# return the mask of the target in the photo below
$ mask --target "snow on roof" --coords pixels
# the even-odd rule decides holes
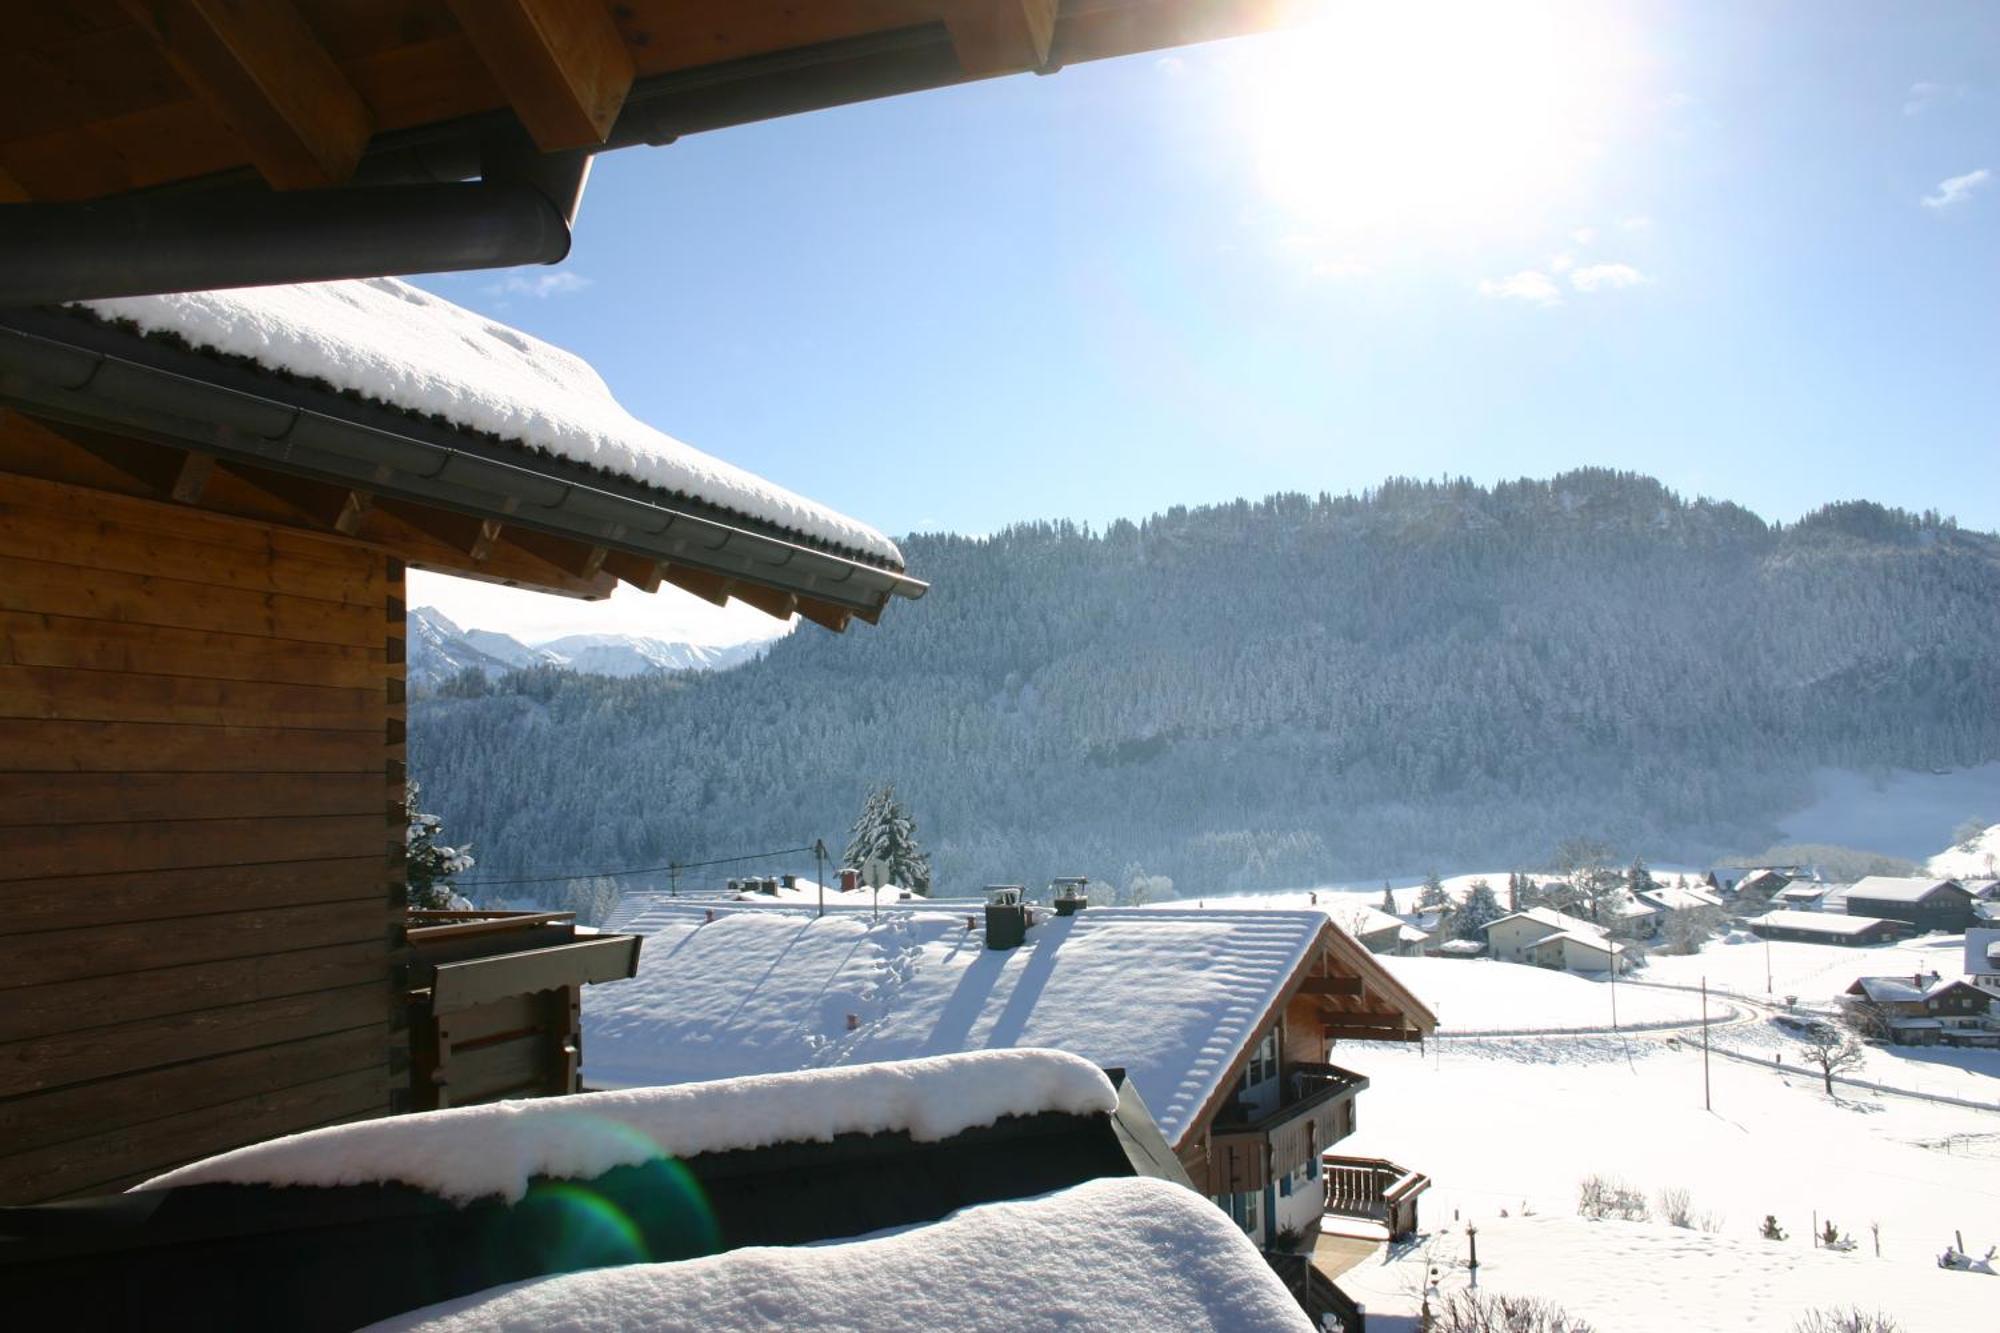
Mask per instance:
[[[1005,1050],[839,1069],[812,1070],[714,1082],[494,1103],[392,1117],[318,1129],[237,1149],[158,1176],[138,1188],[157,1188],[216,1182],[324,1186],[396,1181],[460,1203],[497,1195],[513,1203],[524,1197],[532,1178],[589,1179],[618,1166],[789,1142],[828,1141],[843,1133],[906,1131],[917,1141],[938,1141],[1007,1116],[1057,1111],[1073,1114],[1107,1113],[1116,1108],[1117,1096],[1102,1070],[1075,1056],[1052,1050]]]
[[[1538,941],[1538,945],[1553,940],[1561,940],[1568,944],[1572,943],[1584,948],[1598,952],[1614,955],[1625,953],[1624,945],[1611,942],[1600,934],[1565,931]]]
[[[807,1247],[750,1247],[679,1263],[604,1268],[512,1284],[417,1311],[371,1326],[382,1333],[536,1333],[557,1327],[573,1333],[666,1333],[670,1330],[780,1328],[796,1333],[872,1333],[885,1328],[974,1333],[1003,1328],[1117,1328],[1252,1333],[1309,1333],[1311,1328],[1299,1306],[1248,1240],[1213,1203],[1182,1186],[1149,1177],[1094,1180],[1043,1197],[967,1208],[940,1222],[874,1237]]]
[[[1720,906],[1719,901],[1713,891],[1662,885],[1645,892],[1642,896],[1662,909],[1669,911],[1689,910],[1709,906]]]
[[[1876,1003],[1923,1001],[1938,984],[1928,977],[1920,982],[1914,977],[1893,977],[1872,976],[1857,978],[1849,992],[1858,991]]]
[[[1604,932],[1595,924],[1563,913],[1552,908],[1537,906],[1498,919],[1484,928],[1487,932],[1504,922],[1526,920],[1546,928],[1550,933],[1571,932],[1590,937],[1602,937]]]
[[[1349,933],[1359,938],[1385,931],[1405,931],[1411,929],[1401,919],[1350,895],[1329,895],[1325,910],[1328,916]],[[1422,932],[1416,932],[1418,938],[1423,938]]]
[[[1867,899],[1903,903],[1918,903],[1945,886],[1957,887],[1955,881],[1918,877],[1869,876],[1856,881],[1847,892],[1850,899]]]
[[[1612,913],[1622,918],[1633,919],[1659,915],[1660,910],[1657,906],[1640,900],[1629,892],[1621,895],[1606,905]]]
[[[979,913],[906,910],[872,923],[853,914],[818,916],[786,910],[707,911],[664,904],[634,921],[633,928],[651,933],[634,979],[586,992],[586,1074],[600,1084],[659,1083],[1016,1046],[1058,1047],[1100,1065],[1124,1067],[1169,1142],[1176,1143],[1214,1093],[1329,923],[1321,911],[1165,911],[1101,908],[1037,925],[1018,949],[988,950]]]
[[[1870,929],[1887,923],[1878,918],[1812,911],[1775,910],[1750,920],[1748,924],[1834,935],[1858,935]]]
[[[1826,884],[1810,881],[1800,881],[1789,884],[1780,890],[1775,896],[1788,901],[1817,901],[1829,890]]]
[[[433,418],[701,502],[902,569],[899,548],[877,531],[664,434],[627,413],[591,365],[569,353],[392,277],[362,280],[122,298],[82,303],[82,308],[107,321],[132,323],[143,333],[169,334],[197,349],[246,359],[265,369],[309,379],[407,413]]]

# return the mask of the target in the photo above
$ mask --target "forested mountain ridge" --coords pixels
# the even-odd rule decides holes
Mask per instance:
[[[492,698],[425,700],[412,709],[411,756],[429,803],[480,850],[483,874],[655,864],[840,838],[870,783],[892,779],[915,815],[943,892],[1058,874],[1168,873],[1188,893],[1484,863],[1537,864],[1560,837],[1583,833],[1654,855],[1695,858],[1770,842],[1772,817],[1801,799],[1813,765],[1951,767],[2000,755],[2000,541],[1939,519],[1848,503],[1781,527],[1728,503],[1685,502],[1651,479],[1593,470],[1497,486],[1397,481],[1360,497],[1288,496],[1171,512],[1097,532],[1066,523],[1020,525],[988,538],[916,535],[902,545],[932,594],[840,637],[806,629],[774,645],[764,660],[718,676],[620,681],[531,670],[506,677]]]

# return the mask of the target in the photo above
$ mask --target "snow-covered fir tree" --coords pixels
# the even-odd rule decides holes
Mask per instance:
[[[1438,875],[1433,871],[1426,878],[1416,901],[1416,906],[1420,909],[1450,905],[1450,900],[1443,887]]]
[[[1506,914],[1490,884],[1484,878],[1473,880],[1467,896],[1454,920],[1453,933],[1455,938],[1476,940],[1482,938],[1484,927],[1499,919]]]
[[[893,783],[884,785],[870,792],[854,825],[843,858],[843,865],[861,868],[870,858],[878,858],[887,864],[890,882],[927,895],[932,878],[929,860],[916,841],[914,820],[895,798]]]
[[[418,909],[470,908],[472,903],[455,893],[451,883],[453,877],[471,869],[475,863],[470,846],[452,847],[438,842],[443,825],[439,816],[419,811],[420,786],[415,780],[406,783],[406,808],[408,815],[406,842],[406,899],[409,906]]]

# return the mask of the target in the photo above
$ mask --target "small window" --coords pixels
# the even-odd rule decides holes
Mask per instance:
[[[1280,1179],[1280,1185],[1279,1189],[1280,1197],[1289,1197],[1292,1192],[1293,1177],[1289,1173]]]

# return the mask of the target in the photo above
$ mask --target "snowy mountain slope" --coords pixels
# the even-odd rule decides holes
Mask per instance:
[[[1930,857],[1925,865],[1929,875],[1959,879],[2000,877],[2000,823],[1986,828],[1969,847],[1957,844]]]
[[[571,635],[532,646],[502,632],[475,628],[463,629],[432,606],[413,609],[408,616],[408,679],[413,686],[434,687],[472,666],[494,680],[511,670],[547,664],[581,673],[627,678],[679,671],[720,671],[759,658],[769,647],[769,642],[714,646],[613,634]]]
[[[721,647],[665,641],[653,638],[605,634],[566,636],[543,643],[535,650],[578,672],[627,677],[679,670],[723,670],[755,659],[768,649],[768,643],[758,642]]]

